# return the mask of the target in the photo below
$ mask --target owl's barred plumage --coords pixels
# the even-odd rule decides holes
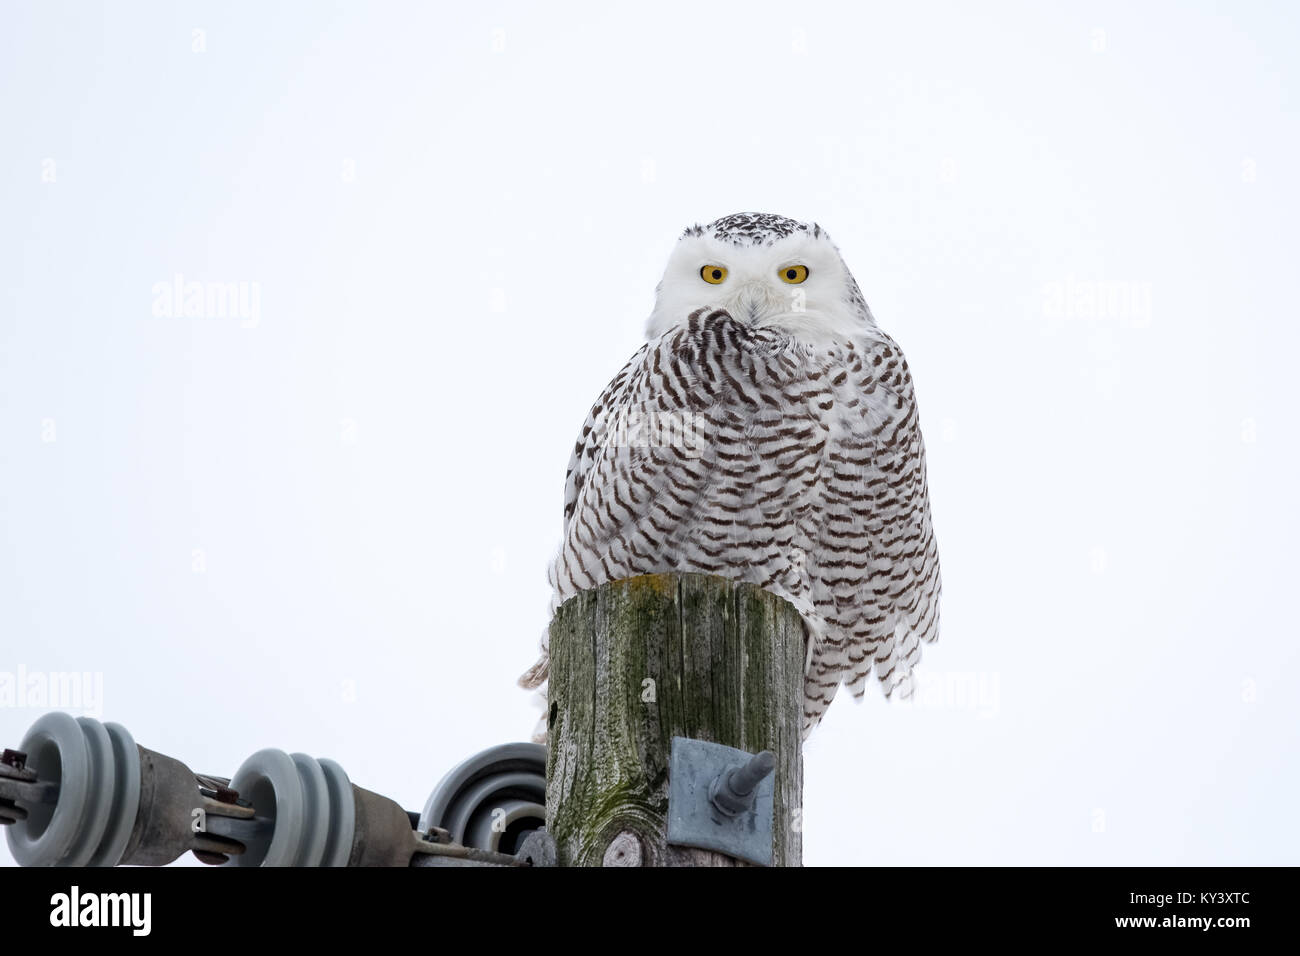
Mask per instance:
[[[553,611],[574,594],[623,577],[667,571],[702,572],[751,582],[790,601],[802,615],[810,635],[804,693],[804,735],[818,723],[842,682],[859,698],[873,669],[887,694],[909,695],[921,645],[938,637],[941,579],[927,491],[925,455],[910,372],[900,349],[878,326],[831,240],[818,225],[749,212],[685,230],[660,287],[647,342],[617,375],[590,410],[574,449],[566,476],[563,543],[550,569]],[[779,288],[775,274],[797,261],[808,266],[808,288]],[[541,659],[519,681],[525,687],[540,687],[548,677],[547,638],[543,635]],[[715,263],[726,270],[723,284],[707,285],[697,273]]]

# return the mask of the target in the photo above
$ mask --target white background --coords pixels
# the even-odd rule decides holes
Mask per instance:
[[[357,782],[418,809],[444,770],[479,749],[529,734],[538,712],[513,681],[532,661],[546,617],[545,567],[558,540],[564,466],[588,405],[636,348],[665,256],[685,225],[748,209],[818,221],[834,236],[882,326],[904,346],[917,382],[945,585],[942,638],[924,652],[919,704],[838,700],[806,748],[805,860],[810,864],[1298,864],[1297,848],[1296,509],[1297,13],[1287,3],[704,4],[1,3],[0,20],[0,674],[102,674],[101,716],[199,771],[227,774],[264,745],[337,758]],[[256,318],[158,316],[155,284],[256,282]],[[0,743],[14,747],[45,706],[0,706]]]

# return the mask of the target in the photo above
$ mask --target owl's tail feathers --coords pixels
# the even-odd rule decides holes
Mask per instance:
[[[537,662],[519,677],[517,683],[521,688],[529,690],[540,688],[547,681],[549,674],[549,652],[544,648],[542,653]]]
[[[914,629],[908,619],[904,618],[898,621],[892,638],[887,645],[887,655],[883,660],[877,659],[876,669],[886,698],[910,701],[916,690],[916,668],[920,661],[922,640],[933,641],[938,632],[933,632],[928,636]]]
[[[842,652],[836,641],[832,638],[828,622],[818,614],[804,614],[804,621],[807,639],[804,675],[802,740],[806,740],[822,719],[833,699],[840,683],[837,662]]]
[[[920,661],[923,643],[933,643],[939,636],[941,582],[936,565],[934,571],[931,591],[918,591],[911,605],[901,610],[896,620],[893,633],[886,645],[887,655],[883,661],[878,658],[876,669],[886,697],[892,700],[895,696],[904,701],[910,700],[917,689],[916,669]]]
[[[536,689],[540,687],[547,681],[549,674],[549,628],[543,630],[539,643],[540,657],[518,680],[518,685],[524,689]]]
[[[549,629],[543,633],[539,643],[540,655],[537,661],[525,673],[520,676],[517,682],[520,687],[527,690],[537,690],[533,700],[540,707],[541,715],[530,738],[533,742],[546,744],[548,731],[548,701],[547,684],[549,676]]]
[[[814,665],[814,659],[819,657],[824,653],[829,626],[825,618],[805,602],[796,603],[792,601],[799,612],[804,625],[805,637],[805,652],[804,671],[805,677],[810,673]]]
[[[541,715],[531,734],[531,740],[537,743],[546,744],[548,727],[548,698],[547,687],[549,656],[545,652],[539,661],[519,678],[518,685],[525,689],[537,689],[534,700],[541,710]]]

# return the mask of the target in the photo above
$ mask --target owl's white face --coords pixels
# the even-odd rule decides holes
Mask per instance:
[[[828,239],[798,232],[768,244],[740,246],[708,236],[686,236],[677,242],[657,291],[656,304],[646,328],[647,337],[653,339],[677,325],[685,324],[692,312],[703,307],[725,309],[735,320],[759,327],[774,327],[810,344],[822,344],[862,332],[865,320],[850,299],[854,284],[837,250]]]

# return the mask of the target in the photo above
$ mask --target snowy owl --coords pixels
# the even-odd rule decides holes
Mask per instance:
[[[898,344],[881,331],[837,249],[821,226],[766,214],[740,213],[685,230],[670,256],[641,347],[593,405],[580,431],[566,474],[563,543],[549,570],[553,612],[568,598],[606,582],[657,571],[701,572],[751,582],[793,603],[804,620],[808,636],[803,706],[804,736],[818,723],[842,682],[860,700],[873,669],[886,695],[910,696],[921,644],[938,637],[941,578],[928,497],[925,456],[911,374]],[[549,645],[544,634],[539,661],[519,680],[525,688],[542,687],[548,678]]]

